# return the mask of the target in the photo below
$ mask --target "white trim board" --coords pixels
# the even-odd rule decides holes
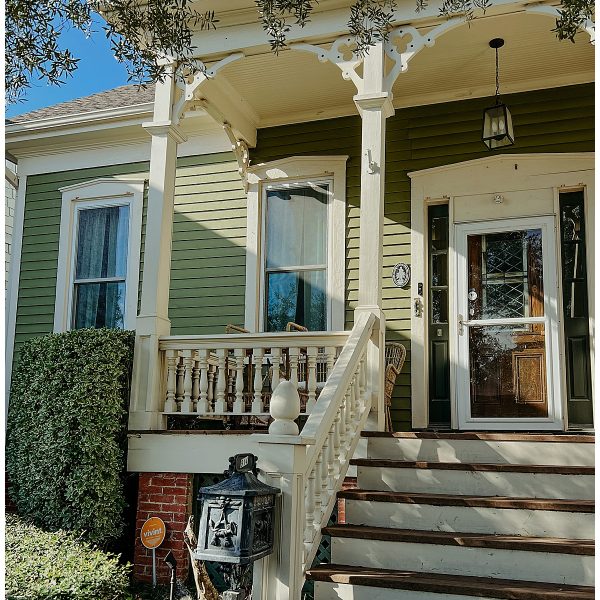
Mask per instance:
[[[450,225],[448,262],[450,266],[456,263],[454,235],[455,224],[461,222],[495,220],[502,218],[522,218],[557,214],[558,191],[565,189],[584,189],[586,194],[586,219],[588,247],[587,252],[588,273],[592,274],[588,288],[590,313],[591,359],[594,365],[595,292],[593,284],[594,248],[594,153],[568,153],[502,154],[408,173],[411,180],[411,236],[412,304],[428,299],[427,232],[427,210],[430,205],[445,203],[449,204],[449,219]],[[421,316],[411,315],[411,372],[412,426],[416,428],[428,428],[428,373],[427,350],[429,345],[426,318],[428,308],[426,304]],[[455,283],[451,270],[449,280],[450,349],[456,347],[456,324],[453,317],[458,313],[453,291]],[[452,428],[458,428],[455,392],[455,369],[450,370],[450,386],[452,393]],[[559,324],[562,321],[562,295],[559,284],[557,311]],[[566,400],[563,393],[564,426],[568,426]],[[503,204],[494,203],[494,194],[503,194]],[[417,283],[423,283],[423,298],[417,295]],[[564,369],[561,364],[560,382],[564,386],[565,380]],[[595,393],[594,377],[592,368],[592,393]],[[559,247],[558,232],[555,243]]]
[[[128,204],[130,208],[126,286],[126,299],[124,323],[125,329],[134,329],[137,309],[141,244],[141,234],[143,195],[145,180],[135,179],[102,178],[61,188],[62,203],[54,319],[53,332],[63,332],[71,329],[73,275],[75,248],[75,224],[76,210],[82,207],[120,205]]]
[[[327,295],[330,303],[328,313],[328,328],[335,331],[344,329],[345,259],[346,164],[348,156],[299,156],[282,159],[248,168],[247,240],[246,245],[246,282],[245,327],[254,332],[261,330],[262,320],[263,276],[262,270],[263,256],[263,199],[266,184],[320,180],[328,179],[333,182],[328,210],[328,229],[327,234],[328,252],[327,274],[328,272]]]

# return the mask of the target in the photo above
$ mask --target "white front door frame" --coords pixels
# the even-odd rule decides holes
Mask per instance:
[[[558,215],[558,192],[583,189],[585,196],[585,212],[587,231],[588,299],[590,323],[591,360],[594,365],[595,305],[594,272],[595,181],[594,177],[595,157],[593,152],[567,153],[503,154],[408,173],[411,180],[411,414],[413,429],[423,429],[429,427],[429,379],[427,315],[428,282],[427,213],[429,207],[436,204],[449,204],[449,243],[448,262],[450,266],[456,263],[454,234],[456,224],[465,222]],[[562,293],[559,279],[557,309],[559,325],[559,370],[561,389],[565,386],[564,345],[562,326]],[[456,398],[456,356],[451,356],[450,382],[451,396],[451,429],[459,429],[459,422]],[[457,323],[450,322],[449,347],[454,355],[456,346]],[[568,417],[566,407],[566,394],[561,394],[562,400],[563,428],[568,429]],[[455,295],[450,292],[449,315],[457,315]],[[560,261],[559,231],[555,231],[556,258]],[[449,272],[449,290],[455,289],[455,273]],[[494,197],[502,193],[504,203],[496,204]],[[595,394],[595,376],[592,368],[592,393]]]
[[[453,317],[456,323],[460,319],[464,322],[459,328],[459,334],[455,336],[456,344],[454,351],[456,369],[455,376],[456,384],[455,393],[459,429],[468,429],[506,430],[511,429],[562,429],[562,387],[559,367],[559,349],[557,259],[554,230],[556,225],[554,216],[523,218],[492,221],[464,223],[455,226],[455,244],[456,248],[455,273],[453,278],[456,283],[454,293],[457,313],[450,314],[451,328]],[[548,418],[475,418],[471,416],[470,388],[469,375],[470,371],[469,336],[468,304],[467,300],[468,288],[468,263],[467,238],[469,234],[483,233],[494,233],[525,229],[542,229],[542,241],[544,296],[544,316],[518,319],[518,324],[539,322],[544,324],[546,348],[546,381]],[[503,324],[512,320],[502,319]],[[484,323],[480,320],[476,323]]]

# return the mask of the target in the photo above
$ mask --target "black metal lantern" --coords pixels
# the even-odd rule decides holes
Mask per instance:
[[[228,472],[229,477],[216,485],[200,488],[197,500],[202,503],[197,547],[194,553],[195,559],[247,565],[273,552],[275,498],[281,491],[260,481],[255,477],[257,457],[250,454],[240,454],[229,459],[230,465]]]
[[[490,47],[495,49],[496,57],[496,82],[495,105],[484,110],[483,121],[482,140],[490,150],[514,144],[514,134],[511,114],[507,106],[501,102],[499,91],[499,80],[498,49],[504,45],[504,40],[500,38],[495,38],[489,42]]]

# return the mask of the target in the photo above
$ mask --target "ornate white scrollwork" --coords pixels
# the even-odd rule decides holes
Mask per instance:
[[[538,5],[536,6],[529,6],[525,8],[525,12],[547,15],[554,18],[560,18],[560,12],[557,7],[548,5]],[[579,27],[589,35],[591,44],[595,46],[595,24],[591,19],[586,19]]]
[[[248,192],[248,187],[247,170],[249,166],[250,160],[249,148],[245,141],[237,139],[229,123],[224,123],[223,128],[231,143],[234,154],[238,163],[238,171],[243,183],[245,192]]]
[[[209,67],[200,61],[197,70],[182,81],[178,81],[177,85],[180,90],[180,97],[173,107],[172,118],[174,123],[178,123],[181,119],[186,111],[198,99],[198,91],[204,82],[215,77],[219,70],[231,63],[244,57],[243,52],[237,52],[227,56]]]
[[[386,76],[385,80],[384,89],[390,91],[398,76],[402,73],[408,70],[408,63],[417,53],[425,47],[432,47],[438,37],[465,22],[465,17],[454,17],[437,26],[428,32],[423,34],[413,26],[402,26],[395,29],[390,32],[388,40],[384,46],[386,55],[395,63]],[[403,51],[398,50],[397,44],[404,36],[410,36],[411,40]]]
[[[343,79],[352,81],[357,89],[357,93],[361,95],[363,88],[363,81],[356,70],[364,60],[358,55],[353,48],[355,45],[355,39],[351,36],[344,36],[335,40],[330,48],[326,49],[312,44],[300,43],[290,45],[291,49],[313,53],[317,56],[320,62],[330,62],[336,65],[341,69]]]

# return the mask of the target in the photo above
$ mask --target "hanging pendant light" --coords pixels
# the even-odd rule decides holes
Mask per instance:
[[[489,42],[489,46],[495,50],[496,62],[496,82],[495,105],[484,110],[483,123],[482,140],[490,150],[496,149],[505,146],[509,146],[514,144],[514,136],[512,118],[509,110],[505,104],[501,102],[499,90],[499,70],[498,49],[504,46],[504,40],[500,38],[494,38]]]

